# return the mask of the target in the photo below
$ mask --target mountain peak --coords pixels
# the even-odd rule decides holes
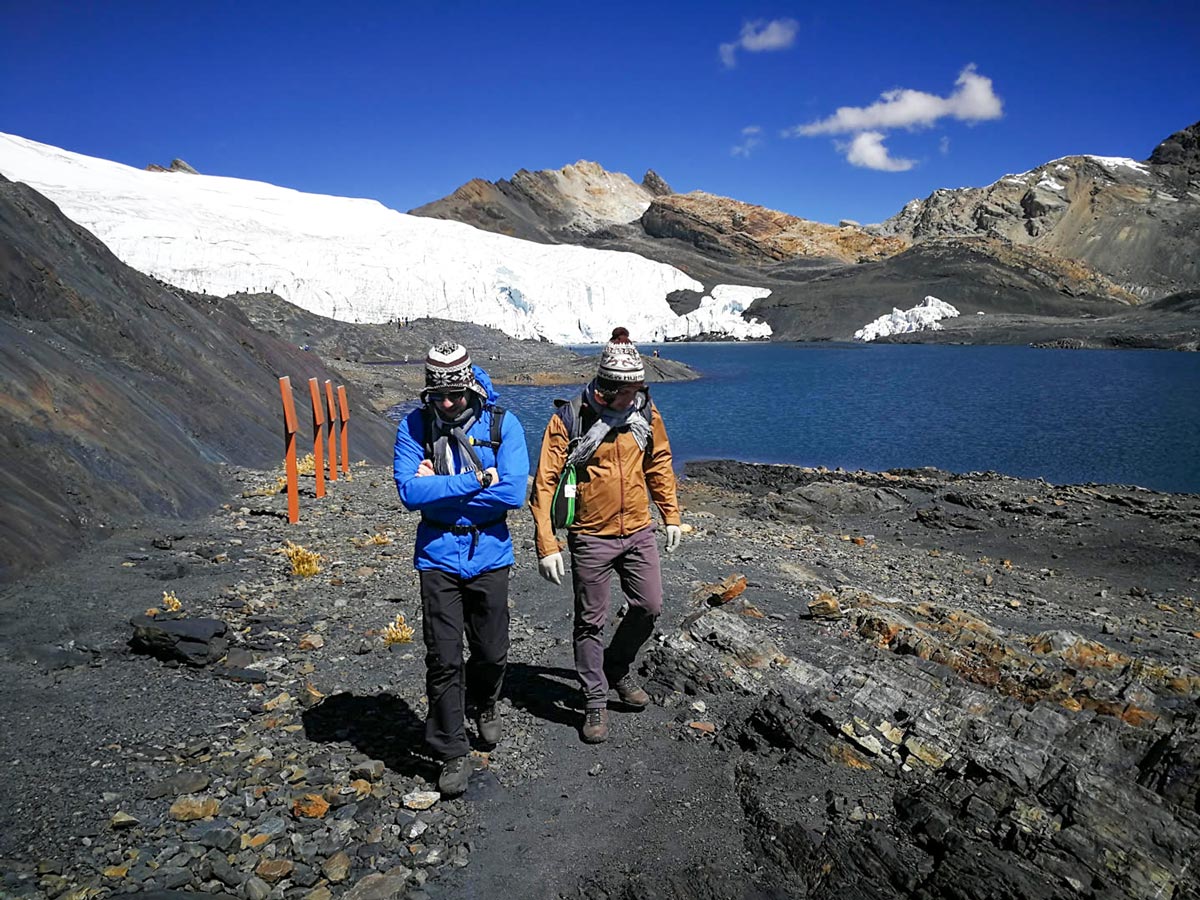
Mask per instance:
[[[635,183],[627,174],[608,171],[595,161],[580,160],[563,168],[532,171],[520,169],[510,178],[492,182],[476,178],[461,186],[448,196],[409,211],[412,215],[461,221],[487,231],[544,243],[568,242],[607,227],[635,222],[649,206],[656,189],[670,191],[663,180],[655,175],[655,188]]]
[[[1200,174],[1200,121],[1171,135],[1160,143],[1153,151],[1148,161],[1152,164],[1181,166],[1191,175]]]
[[[674,192],[668,183],[652,169],[648,169],[643,178],[641,183],[643,187],[656,197],[663,196],[674,193]]]
[[[167,168],[154,163],[148,164],[145,168],[146,171],[159,172],[176,172],[188,174],[199,174],[197,170],[180,158],[175,158]]]

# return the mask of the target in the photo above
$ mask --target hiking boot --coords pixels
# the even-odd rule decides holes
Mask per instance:
[[[482,742],[491,745],[497,745],[503,736],[503,726],[497,708],[493,705],[481,711],[476,719],[477,731]]]
[[[438,781],[438,789],[443,796],[454,797],[463,794],[467,787],[472,768],[469,757],[465,755],[444,761]]]
[[[639,685],[631,674],[627,674],[610,686],[616,691],[619,698],[623,703],[640,709],[646,707],[650,701],[648,693]]]
[[[608,737],[608,710],[604,708],[588,708],[585,712],[585,719],[582,729],[582,738],[584,742],[594,744],[606,741]]]

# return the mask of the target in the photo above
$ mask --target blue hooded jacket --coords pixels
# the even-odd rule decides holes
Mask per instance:
[[[420,463],[425,457],[425,420],[422,406],[409,413],[398,427],[394,451],[394,477],[402,503],[409,511],[420,511],[423,518],[417,529],[413,564],[417,570],[439,570],[469,578],[514,563],[513,544],[503,516],[511,509],[519,509],[525,501],[529,468],[524,430],[514,414],[507,411],[502,421],[500,449],[478,444],[475,449],[483,468],[496,467],[499,478],[486,489],[481,488],[474,472],[468,469],[453,475],[415,476]],[[467,434],[483,442],[490,441],[492,409],[497,397],[487,373],[477,366],[472,366],[475,377],[488,396],[482,413]],[[458,447],[452,443],[456,469],[462,469]],[[460,526],[460,534],[446,526]]]

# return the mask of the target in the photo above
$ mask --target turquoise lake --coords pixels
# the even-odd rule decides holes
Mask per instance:
[[[687,460],[719,458],[869,470],[929,466],[959,472],[988,470],[1060,483],[1120,483],[1167,491],[1200,492],[1200,354],[1158,351],[1038,350],[1027,347],[755,343],[640,345],[644,355],[658,348],[662,356],[685,362],[704,374],[698,382],[652,384],[651,391],[667,425],[678,468]],[[569,387],[501,387],[501,403],[521,417],[534,456],[555,397],[569,396]],[[581,352],[599,353],[599,347],[582,347]]]

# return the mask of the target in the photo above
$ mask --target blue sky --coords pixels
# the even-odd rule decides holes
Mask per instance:
[[[585,158],[638,179],[652,167],[678,191],[705,190],[821,221],[879,221],[939,187],[977,186],[1073,152],[1145,158],[1161,138],[1200,119],[1200,4],[1184,3],[784,3],[315,3],[0,2],[0,130],[138,167],[181,157],[204,173],[258,179],[307,191],[374,198],[402,211],[443,196],[474,176],[495,181],[521,169],[556,168]]]

